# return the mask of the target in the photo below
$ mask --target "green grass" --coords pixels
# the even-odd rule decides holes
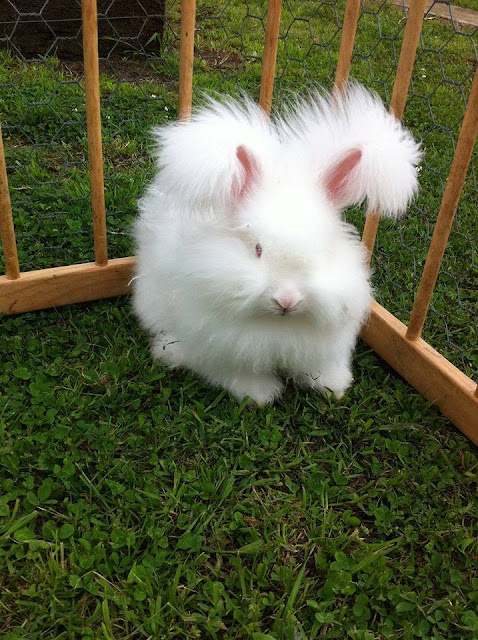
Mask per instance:
[[[363,640],[471,640],[478,636],[478,593],[476,519],[477,457],[471,444],[363,344],[355,356],[355,385],[340,402],[328,402],[314,393],[291,388],[275,406],[258,412],[238,404],[188,373],[164,371],[151,361],[147,340],[132,317],[127,298],[2,319],[0,338],[0,636],[6,640],[100,638],[104,640],[195,638],[271,640],[329,638]],[[4,52],[0,60],[0,104],[22,267],[37,268],[92,259],[83,83],[72,66],[69,71],[55,59],[26,64]],[[440,60],[447,77],[467,91],[475,58],[470,37],[453,34],[449,24],[427,20],[405,121],[423,139],[426,150],[421,195],[402,224],[381,224],[374,278],[378,297],[403,320],[408,315],[464,109],[459,87],[442,82]],[[128,61],[114,61],[120,81],[103,65],[101,84],[110,255],[125,255],[132,250],[128,227],[135,213],[135,201],[151,173],[149,127],[176,116],[177,41],[170,35],[160,60],[148,61],[138,54]],[[195,89],[235,92],[241,87],[258,95],[265,2],[227,3],[201,1]],[[476,193],[471,176],[467,182],[425,336],[469,374],[477,364],[473,328],[473,259],[471,239],[476,232]],[[275,103],[315,82],[331,86],[339,42],[336,22],[344,7],[296,1],[284,4]],[[353,75],[389,98],[393,77],[393,43],[398,52],[402,30],[400,11],[368,3],[359,25]],[[141,82],[122,81],[143,69]],[[170,26],[177,31],[177,13],[171,12]],[[351,212],[352,219],[360,225],[363,215]]]
[[[255,638],[413,638],[476,638],[478,586],[476,572],[475,486],[478,464],[471,445],[371,352],[361,346],[355,360],[356,385],[340,403],[329,403],[315,393],[291,388],[275,407],[255,412],[237,404],[189,374],[164,372],[151,362],[146,339],[138,330],[126,300],[110,301],[12,318],[4,323],[0,345],[6,364],[0,376],[1,387],[9,392],[1,396],[2,494],[0,501],[1,590],[0,625],[4,638]]]

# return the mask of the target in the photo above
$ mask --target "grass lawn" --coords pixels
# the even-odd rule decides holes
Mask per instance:
[[[123,298],[1,319],[0,346],[0,635],[4,640],[190,638],[271,640],[354,639],[472,640],[478,636],[478,598],[476,504],[477,456],[471,443],[364,345],[359,344],[354,365],[356,384],[341,401],[327,401],[316,394],[291,387],[276,406],[255,412],[185,372],[166,372],[151,361],[147,339],[132,318],[129,299]],[[51,58],[25,64],[7,51],[0,54],[0,107],[22,268],[31,269],[92,259],[83,84],[78,65]],[[422,191],[403,223],[381,225],[374,277],[378,298],[403,320],[407,318],[437,212],[476,58],[471,30],[455,33],[448,22],[426,21],[405,121],[424,142],[425,158],[421,173]],[[129,59],[102,62],[102,85],[106,191],[110,252],[114,258],[131,252],[129,229],[138,196],[151,173],[149,127],[176,116],[177,8],[172,8],[160,58],[149,60],[135,51]],[[195,83],[197,101],[201,90],[258,93],[265,2],[201,1]],[[425,337],[470,375],[476,373],[476,338],[473,325],[477,191],[474,171],[467,180]],[[331,86],[340,37],[338,27],[345,3],[285,2],[279,51],[276,102],[314,83]],[[367,2],[359,24],[352,74],[388,99],[403,28],[401,11]],[[363,213],[350,211],[351,219],[362,225]]]

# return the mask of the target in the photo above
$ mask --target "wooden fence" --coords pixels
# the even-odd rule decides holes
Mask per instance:
[[[421,335],[467,172],[478,130],[478,71],[476,71],[454,156],[422,275],[409,321],[408,327],[375,301],[372,306],[370,318],[361,333],[362,339],[446,416],[474,442],[478,444],[478,388],[476,384],[422,339]],[[126,294],[133,273],[134,257],[108,260],[103,173],[100,102],[97,13],[96,0],[82,0],[83,39],[89,159],[95,262],[26,272],[22,273],[19,267],[3,145],[0,128],[0,229],[7,273],[0,277],[0,310],[7,315]],[[426,0],[411,0],[390,106],[391,111],[400,119],[403,115],[425,11]],[[196,1],[181,0],[181,17],[179,97],[179,118],[187,119],[191,111]],[[282,0],[269,0],[265,37],[260,94],[260,104],[268,114],[271,109]],[[347,0],[335,81],[335,91],[340,91],[348,79],[361,0]],[[368,211],[362,240],[372,255],[379,222],[379,211]]]

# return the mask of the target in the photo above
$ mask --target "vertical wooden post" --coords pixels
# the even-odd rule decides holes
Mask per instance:
[[[344,17],[339,54],[335,78],[334,92],[341,92],[344,88],[348,79],[350,69],[357,26],[361,4],[360,0],[347,0]]]
[[[420,337],[424,324],[447,244],[453,221],[463,187],[478,131],[478,72],[476,70],[464,118],[451,167],[429,249],[426,261],[411,314],[406,336],[410,340],[415,340]]]
[[[272,103],[273,91],[278,43],[280,23],[282,0],[269,0],[265,33],[264,52],[263,56],[261,80],[259,103],[266,113],[270,114]]]
[[[98,266],[105,266],[108,262],[105,209],[103,167],[100,103],[97,8],[96,0],[82,0],[83,47],[86,99],[88,144],[89,164],[91,187],[91,199],[93,222],[95,261]]]
[[[195,26],[196,0],[181,0],[181,22],[180,45],[179,95],[179,105],[178,114],[180,120],[189,120],[191,114],[192,100],[193,71],[194,59],[194,48]]]
[[[0,125],[0,230],[6,268],[6,277],[11,280],[20,278],[20,272],[17,251],[10,197],[8,183],[2,133]]]
[[[426,0],[411,0],[410,6],[396,74],[390,105],[390,110],[397,119],[402,119],[408,94],[409,86],[423,22],[424,15],[426,4]],[[366,220],[362,240],[367,248],[369,253],[369,261],[372,254],[378,228],[380,211],[369,211]]]

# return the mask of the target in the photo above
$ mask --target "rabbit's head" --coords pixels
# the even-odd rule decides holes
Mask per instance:
[[[183,261],[178,276],[196,302],[202,301],[205,313],[224,315],[232,318],[283,323],[336,320],[343,313],[354,313],[354,295],[363,296],[364,268],[361,261],[363,255],[350,229],[343,224],[340,209],[368,198],[371,204],[393,214],[405,208],[416,187],[415,163],[418,158],[418,150],[410,135],[390,116],[376,100],[361,90],[357,94],[368,98],[367,106],[380,114],[383,126],[379,132],[363,131],[360,123],[351,124],[350,109],[323,98],[299,107],[283,121],[270,122],[259,108],[250,103],[244,105],[212,103],[189,123],[178,123],[159,130],[161,170],[158,187],[173,201],[177,214],[185,218]],[[345,281],[349,283],[346,309],[337,294],[337,285]],[[367,114],[377,130],[377,118]]]

